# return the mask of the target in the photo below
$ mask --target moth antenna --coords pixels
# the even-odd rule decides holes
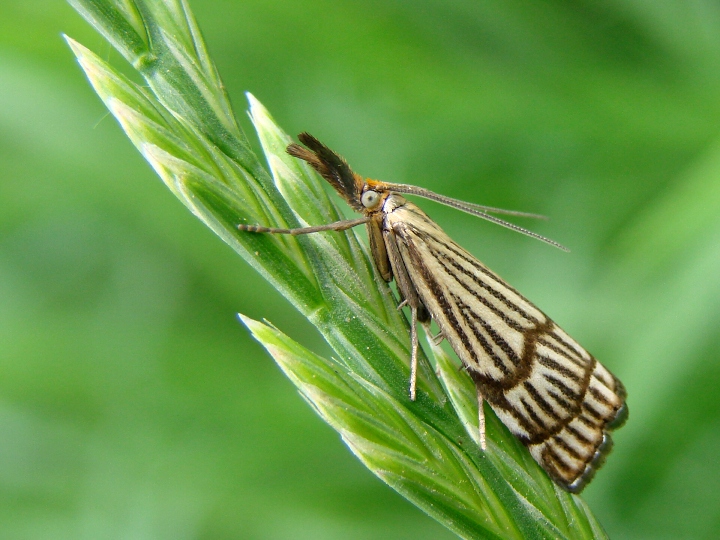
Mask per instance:
[[[505,209],[481,205],[469,202],[456,200],[460,203],[457,207],[464,206],[470,209],[488,213],[515,216],[548,221],[549,217],[539,214]]]
[[[467,212],[476,216],[504,227],[536,239],[553,246],[565,252],[571,252],[568,248],[557,242],[544,236],[491,215],[480,212]]]
[[[385,183],[384,186],[391,190],[403,193],[419,196],[459,210],[494,223],[517,232],[544,242],[566,252],[571,251],[561,244],[548,238],[524,228],[491,215],[490,213],[502,214],[539,219],[548,219],[544,216],[535,214],[489,207],[467,202],[441,195],[426,189],[412,185]]]

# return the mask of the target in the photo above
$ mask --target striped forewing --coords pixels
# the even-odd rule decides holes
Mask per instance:
[[[404,200],[385,215],[384,229],[394,235],[402,258],[420,298],[480,389],[499,417],[529,449],[534,458],[553,479],[571,491],[579,491],[589,480],[611,446],[609,431],[618,424],[625,413],[625,390],[612,374],[534,305],[452,240],[415,205]]]

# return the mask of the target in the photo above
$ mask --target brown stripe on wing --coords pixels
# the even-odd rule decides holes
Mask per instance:
[[[432,317],[440,327],[443,334],[450,342],[458,355],[466,366],[480,363],[467,334],[463,332],[451,299],[447,296],[435,277],[424,262],[415,243],[405,235],[399,227],[395,231],[399,240],[398,245],[402,255],[410,260],[406,267],[420,298],[428,309]]]
[[[563,347],[570,351],[571,356],[575,356],[587,360],[591,358],[588,352],[583,348],[564,331],[559,326],[555,325],[551,337]]]
[[[543,365],[553,370],[558,372],[563,376],[575,382],[581,383],[581,373],[545,355],[537,354],[537,361]]]
[[[618,428],[627,417],[624,389],[604,366],[596,362],[578,411],[570,421],[560,431],[550,438],[528,445],[532,455],[556,482],[571,492],[579,492],[591,479],[604,460],[612,447],[611,430]]]
[[[571,402],[578,403],[582,400],[582,388],[587,386],[587,379],[573,378],[567,377],[565,381],[576,383],[580,390],[578,391],[574,390],[559,378],[548,373],[543,373],[543,377],[547,383],[559,390],[561,394]],[[544,367],[547,367],[543,364],[540,364]],[[557,373],[560,374],[559,370]]]
[[[438,259],[437,261],[441,267],[445,270],[447,274],[458,286],[462,290],[483,305],[512,329],[518,332],[526,331],[527,327],[521,325],[508,316],[506,310],[505,312],[483,295],[478,294],[477,288],[474,288],[463,280],[458,279],[458,276],[453,274],[451,264],[442,259]],[[489,286],[485,285],[480,285],[483,289]],[[477,285],[477,281],[472,281],[473,285]],[[471,274],[467,276],[474,278]],[[498,291],[493,291],[496,295]]]
[[[460,309],[466,320],[478,336],[482,335],[484,340],[491,341],[495,346],[496,350],[485,350],[490,354],[496,356],[505,363],[507,359],[511,365],[505,368],[505,375],[510,376],[510,370],[521,363],[521,359],[509,344],[495,328],[475,312],[457,296],[451,292],[450,295],[454,300]]]
[[[577,402],[570,401],[566,400],[563,396],[555,392],[551,389],[547,389],[547,393],[557,404],[563,408],[568,411],[573,411],[579,408]]]
[[[552,340],[552,336],[546,335],[539,338],[539,344],[543,347],[561,356],[583,370],[587,367],[588,360],[576,354],[570,352],[558,345],[556,341]]]
[[[522,410],[518,407],[519,412],[528,420],[532,422],[535,426],[528,432],[533,434],[542,433],[546,439],[547,435],[551,431],[552,427],[547,425],[546,420],[541,417],[533,406],[524,398],[520,397],[518,400],[519,404],[522,405]]]
[[[499,307],[505,318],[510,318],[514,314],[525,322],[524,329],[540,324],[546,317],[530,302],[498,276],[444,235],[444,239],[436,235],[429,235],[412,227],[413,233],[423,240],[433,258],[444,267],[447,273],[456,281],[475,296],[480,296],[480,291],[484,291],[499,303]],[[521,305],[522,302],[535,311],[535,315]]]
[[[502,379],[508,376],[512,376],[516,366],[520,361],[517,355],[503,339],[501,333],[492,328],[485,320],[481,321],[475,317],[472,309],[453,290],[464,295],[466,301],[470,297],[479,298],[458,285],[456,277],[450,274],[434,272],[430,270],[428,246],[412,231],[396,226],[395,231],[399,240],[398,246],[409,260],[407,267],[422,301],[430,310],[434,318],[464,364],[470,369],[491,375],[491,379]],[[439,263],[444,262],[433,257],[433,261]],[[498,321],[502,320],[501,313],[498,313]],[[493,366],[496,371],[487,372]]]
[[[568,416],[568,412],[558,412],[549,400],[553,398],[552,393],[544,392],[548,397],[542,397],[542,404],[537,401],[537,383],[526,387],[524,383],[529,381],[539,365],[535,359],[535,350],[537,337],[546,333],[551,329],[554,323],[548,320],[545,324],[524,333],[525,343],[523,354],[519,365],[512,376],[499,380],[490,378],[478,372],[468,371],[504,424],[526,444],[545,439],[561,428],[563,419]],[[547,413],[548,408],[553,413]]]
[[[484,275],[487,279],[482,282],[486,283],[498,282],[501,289],[511,292],[521,301],[527,304],[530,309],[538,312],[538,315],[533,315],[516,304],[513,309],[517,309],[519,313],[528,320],[537,323],[544,317],[541,311],[514,288],[470,254],[453,241],[433,222],[426,216],[424,216],[426,223],[432,224],[433,228],[442,234],[433,233],[429,233],[416,227],[412,227],[414,233],[429,245],[436,243],[441,245],[452,255],[451,259],[463,261],[471,267],[475,271]],[[437,258],[441,258],[442,253],[436,253]],[[441,241],[441,235],[448,240]]]
[[[496,393],[488,396],[488,400],[499,415],[513,418],[517,426],[523,428],[516,433],[528,445],[535,445],[546,441],[559,433],[576,417],[582,413],[592,418],[592,413],[596,411],[597,403],[587,403],[592,410],[583,410],[583,404],[597,362],[585,352],[590,359],[583,368],[570,361],[566,356],[571,353],[562,349],[557,352],[542,345],[555,336],[557,327],[551,320],[545,325],[525,333],[526,344],[520,369],[516,370],[515,376],[501,381],[478,380],[484,388],[501,386],[502,397]],[[510,426],[512,431],[512,423],[505,421]],[[538,354],[539,349],[543,351],[542,355]]]
[[[504,377],[511,376],[510,366],[508,366],[505,360],[509,356],[497,354],[493,345],[499,345],[495,337],[500,337],[496,334],[487,331],[487,325],[480,325],[482,329],[476,324],[477,320],[473,317],[473,314],[459,298],[451,294],[452,297],[459,309],[465,323],[471,330],[473,335],[487,357],[491,359],[494,365]],[[475,354],[478,359],[481,355]],[[477,364],[481,363],[479,359]]]

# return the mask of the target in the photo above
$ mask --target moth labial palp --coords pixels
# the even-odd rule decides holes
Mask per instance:
[[[423,325],[429,336],[429,322],[434,319],[440,330],[439,336],[448,341],[476,386],[478,406],[478,439],[482,450],[486,449],[485,423],[483,402],[487,401],[504,424],[528,449],[533,457],[557,484],[571,492],[580,492],[603,462],[612,445],[610,432],[621,426],[627,416],[626,393],[622,383],[532,303],[455,242],[417,206],[404,198],[402,194],[415,195],[436,201],[564,249],[560,244],[490,214],[501,214],[540,217],[535,215],[482,206],[442,196],[415,186],[387,183],[364,178],[352,171],[345,160],[311,135],[303,133],[298,136],[304,146],[293,143],[287,147],[288,154],[308,162],[363,217],[319,226],[289,229],[239,224],[239,230],[296,235],[327,231],[340,231],[364,224],[367,229],[371,253],[378,272],[386,282],[395,280],[400,297],[399,306],[410,308],[410,399],[415,401],[417,391],[418,323]]]

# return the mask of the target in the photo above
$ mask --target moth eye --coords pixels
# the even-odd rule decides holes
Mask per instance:
[[[376,191],[368,190],[362,194],[361,198],[361,202],[363,206],[367,208],[371,208],[377,205],[380,199],[380,195]]]

